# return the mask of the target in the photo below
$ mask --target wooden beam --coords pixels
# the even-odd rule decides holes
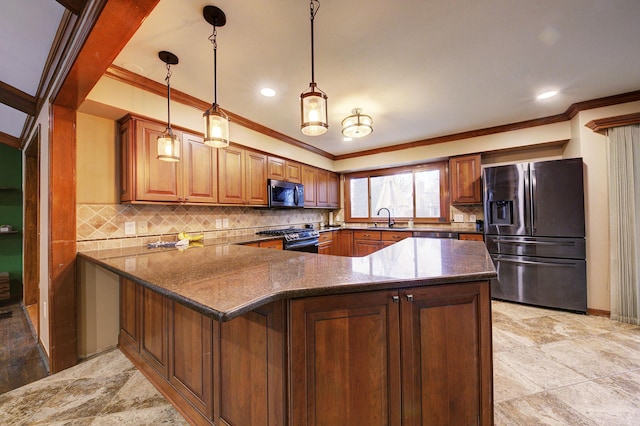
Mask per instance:
[[[57,94],[54,99],[55,104],[75,110],[79,107],[91,90],[106,71],[110,65],[154,8],[160,0],[108,0],[104,6],[96,23],[90,33]]]
[[[86,0],[55,0],[64,7],[75,15],[78,16],[81,14],[85,6],[86,2]]]
[[[36,115],[36,101],[35,97],[1,81],[0,82],[0,102],[10,107],[18,110],[29,115]]]
[[[21,149],[21,141],[20,139],[0,131],[0,143],[4,144],[17,149]]]

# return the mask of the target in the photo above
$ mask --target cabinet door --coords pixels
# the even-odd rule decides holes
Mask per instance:
[[[244,175],[245,153],[243,149],[230,146],[218,149],[218,199],[220,203],[227,204],[244,204]]]
[[[408,425],[473,424],[491,425],[493,421],[492,402],[492,370],[490,302],[488,282],[425,287],[410,289],[400,292],[403,379],[403,423]]]
[[[135,135],[136,155],[136,200],[143,201],[168,201],[172,202],[181,201],[182,191],[182,182],[181,178],[182,162],[165,162],[157,159],[157,137],[164,132],[166,126],[156,123],[134,120],[136,131]],[[177,137],[182,137],[181,132],[176,132]]]
[[[347,230],[342,229],[337,232],[333,246],[334,251],[332,254],[340,256],[346,256],[351,257],[353,252],[353,231]]]
[[[340,208],[340,176],[334,173],[328,173],[328,184],[329,206],[331,207]]]
[[[301,164],[296,162],[286,161],[286,180],[290,182],[297,183],[302,183]]]
[[[213,419],[213,407],[212,386],[213,382],[212,365],[212,354],[214,350],[212,342],[212,319],[205,316],[177,302],[171,302],[171,367],[169,373],[169,381],[177,391],[199,411],[209,419]]]
[[[361,257],[373,253],[377,251],[383,247],[383,243],[381,241],[367,240],[354,240],[353,249],[353,256],[357,257]]]
[[[324,170],[318,169],[316,172],[316,201],[318,207],[329,207],[329,172]]]
[[[451,200],[452,204],[478,204],[482,203],[481,177],[481,155],[473,155],[454,157],[450,159],[451,193]]]
[[[141,331],[141,337],[140,352],[143,358],[165,378],[168,378],[168,326],[167,301],[165,297],[160,294],[143,287],[141,290],[142,298]]]
[[[351,295],[326,296],[292,300],[290,304],[290,351],[291,425],[401,425],[400,412],[401,407],[398,317],[399,304],[393,302],[394,291],[381,291]]]
[[[272,249],[283,250],[283,240],[281,239],[276,239],[278,240],[263,241],[259,242],[259,247],[262,248]]]
[[[312,167],[302,165],[302,177],[304,189],[304,207],[314,207],[317,205],[316,200],[316,169]]]
[[[245,164],[246,169],[245,184],[245,204],[266,206],[268,204],[267,199],[267,157],[266,155],[251,151],[245,151]]]
[[[138,315],[139,311],[140,293],[140,286],[129,280],[122,278],[120,280],[120,325],[119,344],[129,346],[137,352],[139,352],[140,336]]]
[[[218,424],[225,425],[285,425],[286,388],[285,383],[286,366],[284,357],[286,340],[284,336],[285,323],[284,316],[284,302],[278,301],[262,307],[227,322],[220,323],[220,416]]]
[[[183,174],[184,179],[183,186],[184,190],[183,199],[184,202],[202,203],[216,203],[218,194],[217,181],[217,149],[215,149],[203,144],[203,138],[195,135],[183,133],[182,150]]]
[[[274,157],[268,156],[268,178],[271,179],[282,180],[286,180],[286,160]]]
[[[318,246],[318,254],[322,254],[331,255],[333,250],[333,244],[330,240],[330,242],[320,243]]]

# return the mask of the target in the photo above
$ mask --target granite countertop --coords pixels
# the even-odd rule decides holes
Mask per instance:
[[[423,238],[408,238],[364,257],[344,257],[276,250],[270,250],[231,244],[215,244],[183,250],[138,248],[79,252],[77,256],[180,302],[217,320],[226,321],[272,301],[283,299],[328,294],[483,280],[496,277],[495,269],[483,242]]]

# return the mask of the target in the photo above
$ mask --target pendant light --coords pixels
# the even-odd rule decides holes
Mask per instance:
[[[167,51],[162,51],[158,53],[159,58],[166,64],[167,71],[167,75],[165,79],[167,86],[167,127],[164,133],[157,137],[157,159],[169,162],[176,162],[180,161],[180,141],[172,131],[170,119],[170,89],[171,65],[175,65],[178,64],[178,57],[172,53]]]
[[[212,147],[219,148],[225,147],[229,145],[229,122],[228,117],[219,107],[217,100],[217,43],[216,39],[217,33],[217,27],[223,27],[226,23],[226,16],[222,10],[214,6],[205,6],[203,10],[203,15],[206,21],[213,26],[213,32],[209,39],[213,45],[214,59],[214,100],[212,106],[203,114],[205,130],[204,133],[204,143]]]
[[[352,109],[352,115],[346,117],[342,122],[342,133],[345,137],[352,138],[360,138],[369,135],[373,131],[372,124],[372,118],[368,115],[361,114],[362,109],[358,108]]]
[[[314,19],[320,5],[318,0],[311,0],[310,5],[311,37],[311,82],[308,90],[302,93],[300,97],[301,107],[301,130],[303,134],[310,136],[318,136],[327,132],[328,126],[327,95],[316,86],[314,72]]]

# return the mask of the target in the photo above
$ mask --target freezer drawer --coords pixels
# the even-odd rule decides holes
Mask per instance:
[[[487,235],[485,239],[487,248],[489,253],[496,254],[539,257],[581,259],[585,259],[586,255],[585,238],[555,238],[533,237],[507,236]]]
[[[586,313],[587,306],[586,281],[586,264],[585,260],[567,259],[553,259],[523,256],[491,255],[499,277],[492,280],[491,285],[492,298],[546,307],[562,309]]]

